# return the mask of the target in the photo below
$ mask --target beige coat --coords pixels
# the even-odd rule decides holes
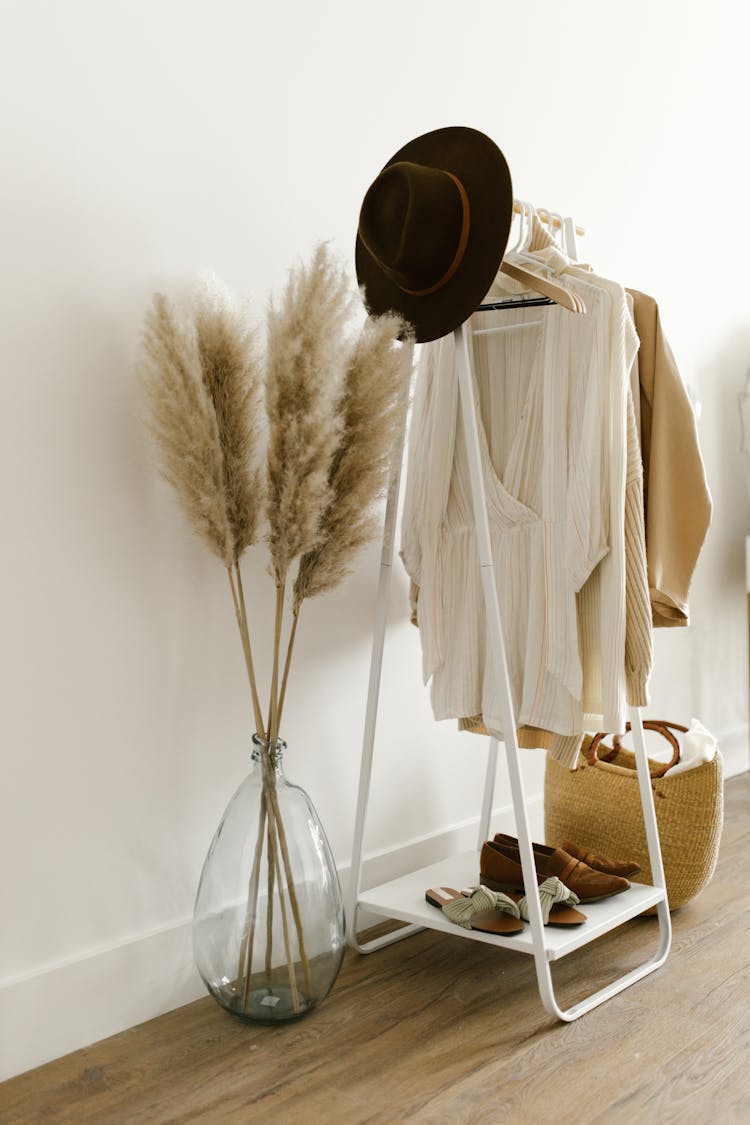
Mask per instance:
[[[688,595],[696,563],[710,523],[712,506],[699,445],[694,412],[668,343],[662,330],[655,299],[630,289],[634,301],[634,319],[640,343],[638,358],[640,390],[640,420],[644,481],[645,530],[648,580],[654,626],[684,626],[688,624]]]

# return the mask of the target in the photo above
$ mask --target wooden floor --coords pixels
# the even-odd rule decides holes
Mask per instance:
[[[746,775],[727,784],[727,817],[719,868],[712,884],[697,901],[673,915],[675,944],[664,968],[571,1025],[549,1019],[537,997],[532,959],[428,931],[365,958],[348,953],[340,977],[325,1004],[301,1022],[276,1029],[243,1025],[206,998],[0,1085],[0,1123],[50,1121],[75,1123],[246,1122],[322,1123],[413,1122],[602,1123],[708,1125],[750,1121],[750,777]],[[642,918],[563,960],[554,970],[562,1001],[569,1004],[641,960],[656,943],[657,922]]]

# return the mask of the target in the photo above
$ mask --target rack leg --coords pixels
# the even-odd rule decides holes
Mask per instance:
[[[669,950],[671,930],[652,794],[644,743],[640,711],[633,708],[632,725],[635,734],[637,768],[650,857],[656,887],[662,888],[663,896],[657,907],[660,929],[660,943],[656,954],[641,965],[572,1007],[563,1010],[557,1003],[547,954],[538,888],[522,778],[515,720],[491,547],[483,473],[481,464],[474,392],[471,376],[471,361],[465,330],[461,327],[454,332],[462,418],[470,473],[472,498],[490,647],[499,681],[501,710],[523,879],[528,903],[536,974],[541,1000],[546,1010],[560,1020],[571,1022],[658,968],[665,960]]]
[[[458,378],[461,413],[469,468],[473,511],[490,649],[499,683],[501,716],[508,762],[521,865],[529,912],[535,962],[541,990],[543,972],[551,987],[540,901],[527,817],[520,767],[516,727],[492,552],[482,465],[468,340],[464,329],[461,325],[454,332],[456,350],[455,361]]]
[[[490,737],[489,742],[482,810],[479,824],[477,850],[480,851],[483,844],[488,838],[495,789],[498,749],[498,742],[496,738]]]
[[[631,729],[633,733],[636,763],[653,885],[663,891],[665,897],[657,906],[657,914],[660,930],[660,942],[656,967],[666,959],[671,945],[671,920],[669,912],[666,883],[655,812],[653,793],[645,744],[644,731],[640,709],[633,707],[630,711]]]
[[[370,787],[388,605],[388,600],[394,552],[395,528],[399,497],[410,383],[404,394],[402,423],[392,451],[390,478],[387,497],[372,647],[361,762],[349,884],[346,900],[347,934],[349,946],[362,953],[370,952],[420,931],[422,927],[408,926],[361,945],[357,939],[357,917],[363,853],[363,844]],[[413,344],[404,360],[411,369],[413,358]]]
[[[572,1022],[659,968],[665,961],[669,951],[671,939],[671,922],[665,896],[657,905],[660,933],[659,948],[651,958],[606,986],[569,1008],[562,1008],[557,1002],[549,963],[544,946],[544,937],[534,932],[533,917],[531,926],[537,981],[541,1000],[547,1012],[564,1022]],[[650,856],[654,875],[654,886],[664,888],[663,870],[646,755],[643,747],[643,763],[645,768],[646,786],[640,788]],[[524,834],[528,839],[528,827],[517,746],[508,747],[508,763],[520,845]],[[643,731],[640,711],[634,707],[631,711],[631,724],[634,731],[639,729],[643,743]],[[639,781],[643,780],[641,766],[638,761]],[[524,870],[524,882],[528,885]]]
[[[659,943],[656,953],[642,964],[569,1009],[562,1010],[557,1006],[551,984],[547,999],[543,1000],[548,1011],[566,1022],[574,1020],[659,968],[667,958],[671,943],[671,921],[669,913],[663,865],[658,835],[653,796],[640,709],[633,706],[630,710],[631,728],[633,732],[636,762],[646,836],[654,886],[662,890],[663,898],[656,906],[659,925]]]

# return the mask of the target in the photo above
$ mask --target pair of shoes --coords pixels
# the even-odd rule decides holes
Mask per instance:
[[[563,884],[576,894],[581,903],[590,903],[629,890],[630,884],[626,879],[596,870],[560,848],[549,848],[542,845],[532,844],[538,884],[551,876],[556,876]],[[523,891],[523,875],[517,841],[513,843],[504,843],[501,838],[486,842],[482,848],[480,858],[480,883],[496,891]]]
[[[529,920],[527,897],[514,893],[497,892],[481,885],[460,892],[448,887],[430,888],[425,895],[427,902],[441,909],[449,919],[464,928],[508,936],[522,931],[522,920]],[[577,926],[586,921],[586,916],[572,907],[579,902],[578,896],[562,884],[558,878],[551,877],[541,883],[539,891],[543,923],[550,926]]]
[[[574,843],[569,841],[561,843],[560,848],[569,855],[583,862],[593,869],[603,873],[627,879],[631,876],[640,873],[641,868],[637,863],[630,861],[615,860],[591,851],[587,851]],[[518,850],[518,839],[503,833],[495,833],[494,841]],[[552,854],[554,849],[541,844],[533,843],[532,848],[540,853]]]

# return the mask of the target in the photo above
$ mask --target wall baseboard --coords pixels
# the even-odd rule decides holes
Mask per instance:
[[[45,966],[35,972],[0,981],[0,1081],[134,1026],[206,995],[206,990],[193,964],[191,918],[183,918],[149,933],[137,935],[118,944],[84,953],[81,957]],[[363,862],[363,884],[372,886],[476,845],[478,818],[474,818],[373,853]],[[533,831],[541,830],[541,796],[530,799],[529,808]],[[509,807],[498,809],[492,818],[495,831],[512,823]],[[338,866],[344,892],[349,882],[350,861]],[[361,914],[357,926],[363,928],[379,919]]]
[[[183,918],[159,929],[16,978],[0,981],[0,1081],[134,1026],[206,995],[205,989],[192,961],[191,918]],[[471,818],[434,832],[370,854],[363,863],[363,886],[373,886],[476,845],[478,818]],[[750,766],[747,726],[719,736],[727,779],[748,771]],[[543,839],[543,801],[541,792],[529,797],[528,813],[533,837]],[[492,831],[511,828],[513,821],[510,804],[493,811]],[[349,882],[350,861],[340,864],[339,872],[344,892]],[[379,919],[363,913],[357,918],[360,931]]]
[[[200,997],[206,992],[192,962],[191,919],[183,919],[152,933],[138,935],[118,945],[87,953],[77,959],[51,965],[31,975],[0,983],[0,1081],[141,1023]]]

